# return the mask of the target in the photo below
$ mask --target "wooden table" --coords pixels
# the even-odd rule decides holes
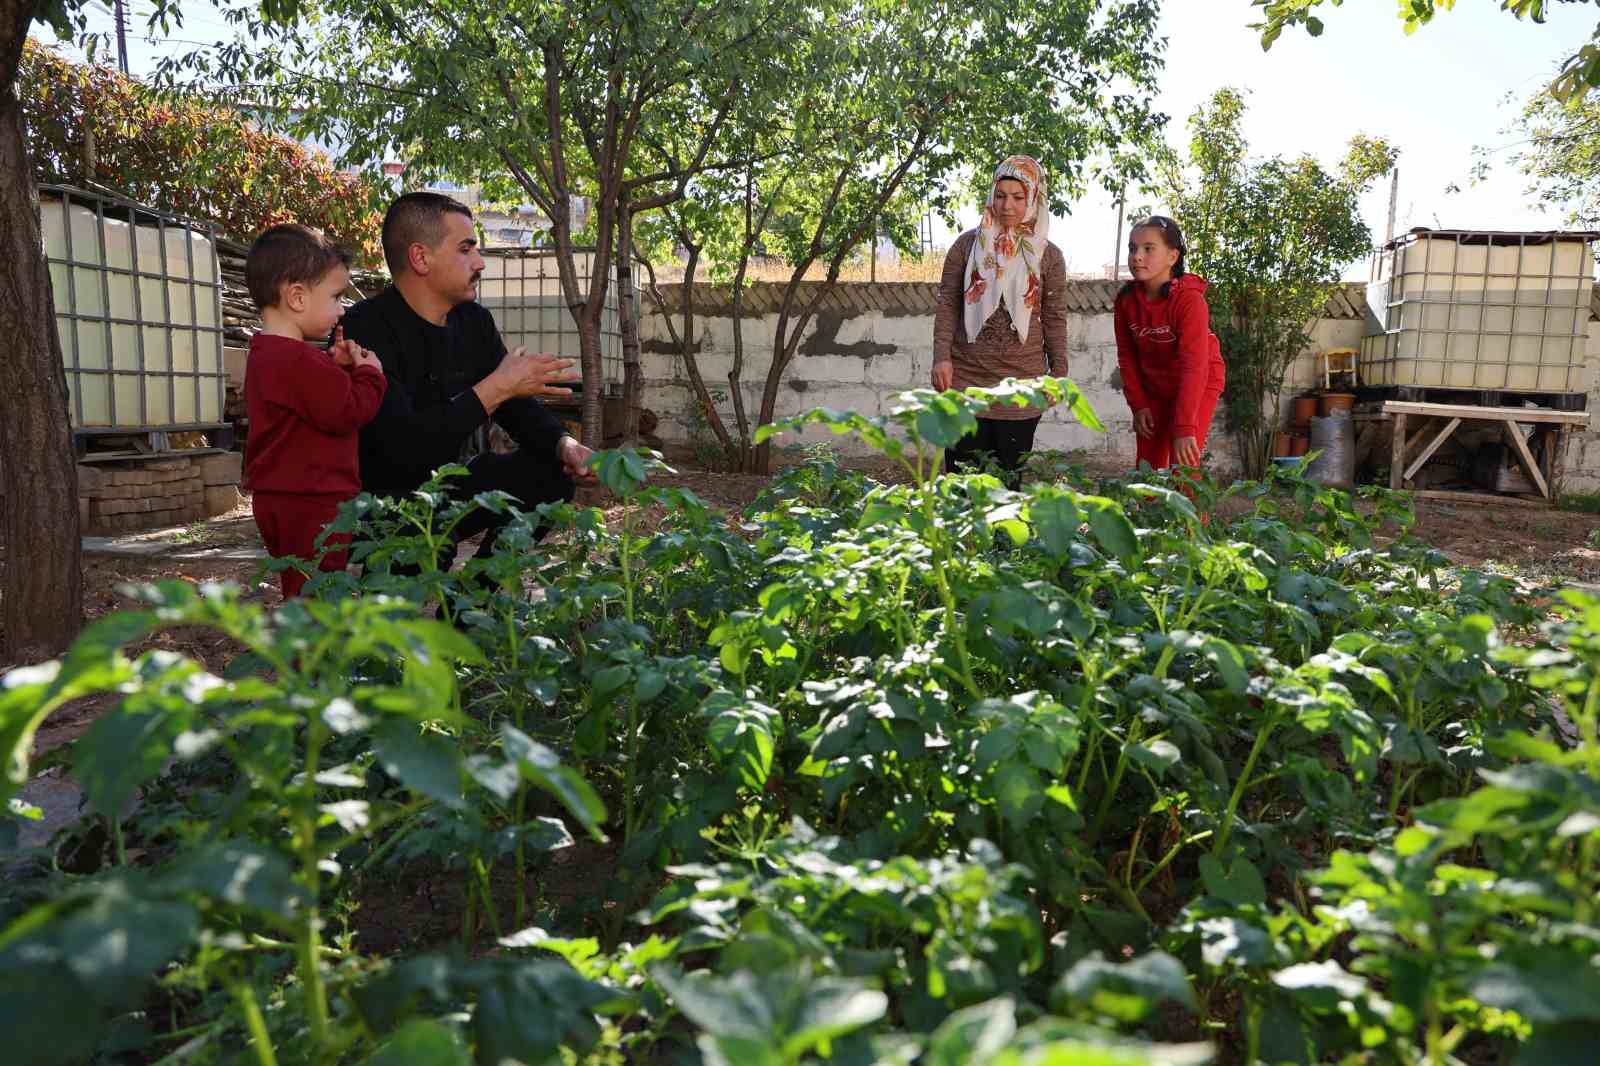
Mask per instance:
[[[1560,459],[1565,453],[1573,429],[1587,429],[1590,414],[1531,407],[1493,407],[1386,400],[1381,407],[1382,416],[1394,420],[1390,488],[1404,489],[1462,423],[1472,421],[1498,423],[1511,450],[1543,498],[1550,499]],[[1513,501],[1515,497],[1501,497],[1488,494],[1453,492],[1416,493],[1425,496]],[[1543,444],[1542,462],[1536,460],[1523,433],[1517,427],[1531,424]],[[1408,434],[1408,422],[1418,428]]]

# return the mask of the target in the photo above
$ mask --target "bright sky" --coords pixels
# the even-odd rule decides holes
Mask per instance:
[[[1319,39],[1298,30],[1287,31],[1266,54],[1248,25],[1254,15],[1248,0],[1166,0],[1162,22],[1169,44],[1158,107],[1171,116],[1168,139],[1180,149],[1187,141],[1186,121],[1195,106],[1224,84],[1248,89],[1245,133],[1254,154],[1312,154],[1331,166],[1341,158],[1350,137],[1357,133],[1385,137],[1400,149],[1396,233],[1417,225],[1487,229],[1560,228],[1561,211],[1545,209],[1525,194],[1525,180],[1509,165],[1498,166],[1485,183],[1470,185],[1474,145],[1499,146],[1516,139],[1505,132],[1528,95],[1550,79],[1559,61],[1588,40],[1600,15],[1589,5],[1556,5],[1545,25],[1524,24],[1501,12],[1497,0],[1464,0],[1409,37],[1404,34],[1394,0],[1350,0],[1323,13],[1327,29]],[[1097,271],[1111,259],[1117,215],[1107,196],[1094,196],[1052,226],[1051,238],[1065,250],[1073,271]],[[1390,185],[1385,180],[1366,197],[1363,213],[1376,241],[1383,239]],[[1365,278],[1365,266],[1357,265],[1351,275]],[[1446,192],[1452,182],[1463,187],[1457,195]]]
[[[1172,117],[1168,138],[1180,148],[1187,138],[1185,121],[1195,106],[1223,84],[1247,89],[1246,133],[1253,152],[1264,155],[1312,153],[1330,165],[1338,161],[1350,136],[1358,132],[1387,138],[1401,149],[1397,233],[1416,225],[1492,229],[1555,228],[1561,226],[1560,210],[1546,209],[1525,194],[1525,180],[1508,165],[1499,165],[1483,184],[1471,185],[1472,147],[1505,145],[1516,138],[1506,132],[1524,100],[1550,78],[1559,60],[1575,51],[1594,31],[1597,13],[1590,5],[1554,5],[1545,25],[1518,22],[1500,11],[1497,0],[1464,0],[1410,37],[1403,33],[1394,0],[1352,0],[1325,12],[1326,33],[1314,40],[1301,31],[1286,32],[1270,53],[1262,53],[1256,34],[1247,28],[1254,12],[1248,0],[1164,0],[1163,29],[1170,41],[1158,106]],[[1100,271],[1111,258],[1117,214],[1108,197],[1095,194],[1078,204],[1069,217],[1053,219],[1051,235],[1075,272]],[[133,73],[146,73],[164,50],[190,47],[142,41],[146,2],[133,0],[129,53]],[[232,37],[214,8],[199,3],[186,5],[186,26],[171,35],[186,42]],[[1382,239],[1390,190],[1385,180],[1367,196],[1363,212],[1375,238]],[[105,6],[98,3],[90,18],[93,29],[108,29],[112,22]],[[1365,277],[1365,266],[1356,264],[1350,276]]]

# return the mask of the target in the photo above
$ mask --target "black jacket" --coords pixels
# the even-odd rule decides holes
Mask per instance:
[[[489,312],[477,302],[466,302],[450,310],[445,326],[436,326],[416,314],[392,285],[379,294],[350,307],[341,320],[345,337],[377,354],[389,383],[379,414],[360,431],[360,471],[364,490],[378,495],[401,496],[420,486],[436,468],[459,460],[465,442],[489,417],[472,387],[495,369],[507,351]],[[503,402],[492,417],[530,457],[547,456],[552,465],[559,463],[555,447],[566,429],[537,398],[517,398]]]

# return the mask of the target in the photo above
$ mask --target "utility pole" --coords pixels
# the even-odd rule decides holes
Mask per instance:
[[[1125,191],[1119,191],[1117,204],[1118,208],[1118,214],[1116,234],[1113,256],[1111,260],[1110,275],[1112,280],[1116,280],[1120,275],[1119,266],[1123,257],[1122,238],[1125,204]]]
[[[1398,190],[1398,165],[1393,168],[1385,238],[1385,247],[1393,240],[1394,236]]]
[[[118,47],[118,63],[121,73],[125,75],[129,73],[127,38],[127,13],[123,0],[114,0],[114,17]]]

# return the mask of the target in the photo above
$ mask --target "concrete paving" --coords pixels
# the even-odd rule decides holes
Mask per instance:
[[[23,785],[17,794],[19,799],[40,809],[43,815],[41,820],[20,819],[19,847],[24,850],[45,846],[60,829],[76,822],[80,816],[81,789],[67,774],[65,768],[55,767],[35,777]]]
[[[256,537],[252,522],[246,517],[242,522],[238,519],[216,521],[197,527],[175,527],[110,536],[86,536],[82,538],[82,550],[87,554],[128,558],[157,558],[199,561],[245,561],[266,559],[268,555]]]
[[[128,544],[115,537],[84,537],[82,550],[87,554],[117,557],[140,558],[160,558],[191,561],[244,561],[265,559],[268,555],[263,548],[234,547],[222,548],[209,548],[153,543]]]

